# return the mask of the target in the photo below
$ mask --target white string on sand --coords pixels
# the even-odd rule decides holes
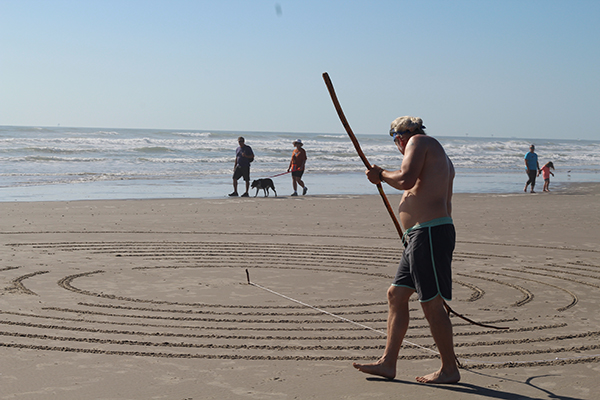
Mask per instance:
[[[247,280],[249,284],[256,287],[286,299],[304,306],[328,315],[341,320],[355,325],[371,331],[376,332],[382,335],[387,336],[385,332],[381,331],[360,323],[313,306],[298,300],[292,298],[250,281],[249,274],[248,270],[246,269]],[[439,355],[439,352],[417,344],[405,340],[402,342],[413,346]]]
[[[250,281],[249,273],[247,269],[246,270],[247,280],[248,284],[276,295],[301,305],[312,309],[333,317],[371,331],[387,336],[385,332],[357,322],[313,306],[257,284]],[[474,363],[491,365],[502,364],[520,364],[535,363],[557,361],[565,361],[600,357],[600,353],[595,355],[581,356],[562,358],[557,357],[553,359],[530,360],[526,361],[486,361],[482,360],[457,358],[459,361]],[[417,348],[439,355],[440,353],[431,349],[403,339],[403,344],[405,343]]]

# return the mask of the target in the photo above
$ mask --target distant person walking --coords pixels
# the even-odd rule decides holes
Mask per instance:
[[[302,178],[305,168],[305,164],[307,159],[306,152],[303,148],[303,144],[300,138],[292,142],[295,147],[292,156],[288,170],[292,175],[292,183],[294,191],[291,196],[298,196],[297,189],[299,184],[303,189],[302,195],[305,195],[308,190],[301,178]]]
[[[547,162],[541,169],[541,173],[544,180],[544,184],[543,189],[544,192],[549,192],[550,175],[554,176],[554,173],[549,170],[555,170],[554,166],[552,162]]]
[[[536,177],[539,175],[540,169],[538,161],[538,156],[534,151],[536,147],[532,144],[530,147],[530,151],[524,157],[527,175],[528,175],[528,180],[525,185],[524,192],[526,192],[529,185],[531,184],[531,193],[535,193],[534,189],[535,185]]]
[[[237,198],[238,194],[237,188],[239,179],[243,177],[246,189],[244,194],[240,197],[249,197],[248,193],[250,184],[250,164],[254,159],[254,154],[251,147],[245,144],[245,139],[239,136],[238,141],[239,146],[236,150],[236,155],[234,167],[233,182],[233,187],[234,191],[228,196]]]

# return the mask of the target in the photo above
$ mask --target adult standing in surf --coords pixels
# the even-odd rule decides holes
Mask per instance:
[[[441,366],[439,370],[428,375],[417,377],[417,381],[423,383],[455,383],[461,380],[453,347],[453,336],[452,325],[444,306],[444,300],[451,301],[451,263],[455,242],[455,231],[451,216],[451,202],[455,172],[451,161],[438,141],[425,134],[422,119],[413,117],[400,117],[392,122],[390,133],[400,152],[404,155],[400,170],[388,171],[374,165],[366,173],[369,180],[376,185],[382,182],[404,192],[399,207],[400,224],[407,228],[404,238],[406,246],[395,278],[387,293],[389,306],[386,348],[382,357],[374,363],[366,364],[353,363],[354,367],[363,372],[391,379],[395,377],[398,354],[409,324],[409,298],[416,292],[441,357]]]

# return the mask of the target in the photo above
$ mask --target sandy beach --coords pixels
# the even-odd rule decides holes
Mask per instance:
[[[365,375],[352,368],[352,361],[375,361],[384,350],[387,309],[385,295],[402,252],[398,235],[378,195],[245,198],[0,203],[3,222],[0,238],[0,399],[423,399],[596,399],[600,388],[600,234],[600,184],[574,184],[565,191],[531,194],[456,194],[453,202],[457,239],[453,268],[453,308],[471,319],[510,328],[495,330],[473,326],[453,316],[456,352],[463,366],[461,382],[455,385],[421,385],[413,377],[435,371],[440,364],[418,301],[410,303],[413,317],[399,361],[397,379],[387,380]],[[387,187],[392,205],[401,198]]]

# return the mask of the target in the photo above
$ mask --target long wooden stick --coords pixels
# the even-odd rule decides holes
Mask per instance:
[[[372,165],[368,161],[361,148],[359,143],[354,134],[344,114],[336,94],[332,83],[327,72],[323,73],[323,78],[327,87],[338,115],[358,154],[367,169],[372,169]],[[377,188],[392,220],[401,239],[403,236],[403,231],[387,198],[383,190],[381,183],[377,183]]]
[[[323,73],[323,78],[327,87],[338,115],[358,154],[366,167],[370,170],[372,166],[368,161],[361,148],[359,143],[354,134],[344,114],[336,94],[332,83],[327,72]],[[402,239],[403,235],[402,229],[396,216],[392,209],[380,183],[378,183],[377,187],[388,212],[394,223],[401,239]],[[498,327],[476,322],[456,312],[444,301],[444,306],[449,314],[451,313],[464,320],[472,324],[483,327],[497,329],[510,329],[507,327]]]

